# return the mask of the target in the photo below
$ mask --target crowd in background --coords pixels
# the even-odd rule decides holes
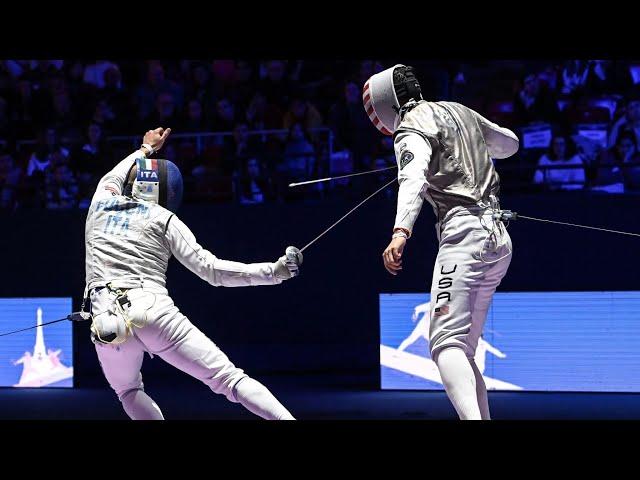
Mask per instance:
[[[0,60],[0,208],[13,210],[23,208],[87,208],[99,178],[140,144],[143,132],[159,126],[172,128],[172,138],[157,155],[177,163],[185,178],[185,202],[236,202],[244,204],[311,201],[327,196],[360,196],[376,189],[394,171],[314,187],[288,188],[289,182],[387,167],[395,164],[392,138],[381,135],[371,124],[362,106],[361,91],[364,82],[373,74],[398,62],[377,61],[237,60],[132,61],[128,60]],[[521,150],[516,156],[496,162],[503,181],[503,190],[584,190],[614,193],[640,192],[640,62],[608,60],[444,62],[404,60],[400,62],[415,66],[425,99],[457,101],[474,109],[491,120],[515,130],[521,138]]]

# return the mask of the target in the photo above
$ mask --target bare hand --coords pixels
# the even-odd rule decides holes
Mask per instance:
[[[382,254],[385,268],[393,275],[397,275],[400,270],[402,270],[402,253],[407,239],[403,237],[397,237],[392,239],[389,245]]]
[[[146,132],[143,138],[143,143],[151,145],[154,151],[158,151],[163,145],[166,139],[171,132],[171,128],[164,129],[160,127],[154,130],[150,130]]]

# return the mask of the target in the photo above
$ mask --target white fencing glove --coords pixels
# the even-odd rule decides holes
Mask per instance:
[[[299,267],[303,262],[303,253],[297,248],[292,246],[288,246],[285,252],[285,255],[279,258],[275,263],[274,273],[278,279],[286,280],[295,277],[299,275]]]

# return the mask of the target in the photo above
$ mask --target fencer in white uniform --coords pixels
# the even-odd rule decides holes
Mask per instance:
[[[495,124],[463,105],[452,102],[428,102],[423,99],[418,81],[411,67],[396,65],[372,76],[365,84],[363,91],[364,106],[373,124],[384,134],[393,135],[399,182],[396,217],[390,244],[383,253],[385,268],[395,276],[402,268],[403,251],[425,199],[431,204],[437,218],[436,229],[439,247],[432,278],[430,341],[431,356],[438,366],[447,393],[461,419],[490,419],[486,387],[473,358],[493,294],[507,271],[512,255],[512,243],[501,217],[499,202],[499,178],[491,158],[506,158],[517,152],[520,142],[513,132]]]
[[[88,212],[85,231],[86,253],[86,282],[85,299],[89,299],[92,318],[92,337],[104,375],[120,400],[126,413],[133,419],[164,419],[161,410],[144,390],[141,369],[145,352],[158,356],[170,364],[196,378],[232,402],[238,402],[255,414],[266,419],[293,419],[292,415],[271,393],[266,387],[235,366],[223,352],[179,311],[168,294],[165,283],[168,260],[172,255],[192,272],[214,286],[234,287],[278,284],[297,275],[303,256],[296,248],[289,247],[285,255],[274,262],[244,264],[220,259],[198,244],[194,235],[175,213],[182,196],[182,180],[179,170],[171,161],[146,158],[161,147],[171,130],[159,128],[145,134],[142,147],[119,163],[100,180]]]

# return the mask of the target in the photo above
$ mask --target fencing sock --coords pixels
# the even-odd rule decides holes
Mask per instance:
[[[126,392],[121,396],[120,400],[127,415],[134,420],[165,420],[160,409],[156,403],[141,389],[133,389]]]
[[[487,391],[485,383],[482,375],[473,358],[468,358],[475,375],[476,385],[476,395],[477,401],[481,414],[482,420],[491,420],[490,415],[489,408]]]
[[[291,414],[273,395],[266,387],[256,380],[249,377],[243,377],[235,386],[235,390],[236,398],[240,404],[256,415],[268,420],[296,420]]]
[[[476,378],[472,367],[464,351],[460,348],[452,347],[448,347],[440,351],[437,357],[437,365],[447,394],[461,420],[480,420],[482,417],[480,411],[476,394]]]

